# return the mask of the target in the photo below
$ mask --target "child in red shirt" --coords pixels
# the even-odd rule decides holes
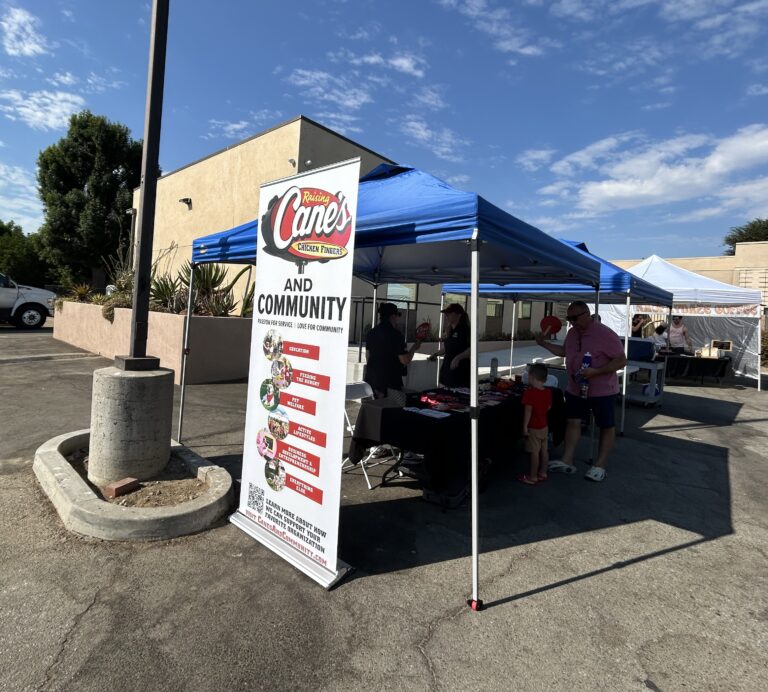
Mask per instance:
[[[522,401],[524,406],[523,435],[526,439],[526,448],[530,455],[530,466],[529,473],[518,476],[518,480],[529,485],[534,485],[547,479],[547,468],[549,460],[548,451],[548,425],[547,416],[552,404],[552,395],[550,390],[544,387],[548,373],[545,365],[537,363],[530,366],[528,380],[530,385],[523,394]]]

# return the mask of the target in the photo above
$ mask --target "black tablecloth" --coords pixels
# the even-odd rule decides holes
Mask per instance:
[[[438,465],[445,475],[468,467],[471,457],[471,433],[469,412],[453,413],[444,418],[433,418],[395,406],[385,399],[362,402],[349,452],[350,461],[357,462],[364,456],[364,449],[376,444],[388,443],[400,448],[425,455],[425,462],[433,471]],[[515,392],[496,405],[481,408],[478,426],[479,434],[479,457],[502,461],[513,456],[513,443],[522,436],[523,409],[520,392]],[[565,429],[565,407],[562,391],[552,388],[553,404],[548,416],[549,426],[555,446],[563,440]]]
[[[721,358],[703,358],[685,355],[671,355],[666,357],[666,364],[665,369],[667,378],[677,378],[688,377],[699,378],[703,381],[704,377],[713,377],[719,380],[727,374],[730,363],[730,359],[725,357]]]

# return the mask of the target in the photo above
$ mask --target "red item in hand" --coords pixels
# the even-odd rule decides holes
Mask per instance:
[[[562,321],[556,316],[551,315],[543,318],[540,323],[541,329],[545,336],[550,335],[556,335],[562,328]]]
[[[431,324],[428,322],[424,322],[416,327],[415,332],[415,339],[418,341],[424,341],[429,337],[431,329]]]

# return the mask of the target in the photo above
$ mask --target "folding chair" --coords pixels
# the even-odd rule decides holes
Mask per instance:
[[[369,398],[373,398],[373,391],[369,384],[365,382],[353,382],[346,384],[346,400],[361,403],[363,399]],[[388,456],[374,463],[369,463],[373,457],[377,449],[385,448],[389,448],[390,456],[395,456],[395,452],[390,445],[382,445],[378,447],[373,447],[369,449],[367,455],[361,459],[359,463],[364,475],[368,489],[371,490],[372,486],[367,471],[367,469],[382,463],[387,460]],[[355,426],[351,421],[348,415],[345,406],[344,413],[347,431],[351,436],[354,432]],[[342,471],[348,468],[353,468],[354,465],[347,456],[342,463]]]

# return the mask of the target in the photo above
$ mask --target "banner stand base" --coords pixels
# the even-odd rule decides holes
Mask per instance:
[[[341,560],[337,560],[337,567],[336,571],[329,570],[304,555],[270,532],[260,526],[239,512],[235,512],[230,518],[230,522],[254,538],[326,589],[329,590],[354,569]]]

